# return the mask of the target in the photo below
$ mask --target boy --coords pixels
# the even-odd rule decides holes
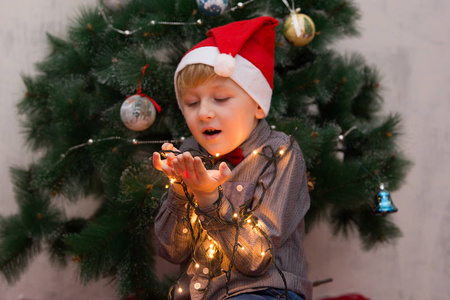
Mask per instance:
[[[175,86],[178,103],[193,137],[186,139],[179,151],[170,144],[163,144],[163,152],[169,153],[164,161],[157,152],[153,153],[153,165],[170,178],[183,184],[172,184],[163,198],[163,202],[155,222],[158,253],[170,262],[182,265],[186,271],[181,274],[174,289],[174,299],[279,299],[287,294],[290,299],[311,299],[311,284],[306,278],[306,265],[302,243],[304,232],[304,217],[309,207],[309,198],[306,180],[304,160],[299,145],[284,133],[272,131],[264,118],[269,112],[273,83],[275,28],[279,21],[269,17],[261,17],[251,20],[236,22],[212,29],[208,33],[208,38],[198,44],[183,57],[175,73]],[[212,167],[207,170],[201,157],[208,157],[213,160]]]

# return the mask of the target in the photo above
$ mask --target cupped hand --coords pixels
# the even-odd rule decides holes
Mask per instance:
[[[207,170],[199,157],[194,157],[188,152],[184,152],[183,154],[179,154],[171,161],[175,174],[180,175],[187,187],[191,190],[195,197],[199,206],[207,206],[213,203],[218,197],[218,186],[224,183],[231,175],[231,171],[225,162],[220,163],[219,170]]]

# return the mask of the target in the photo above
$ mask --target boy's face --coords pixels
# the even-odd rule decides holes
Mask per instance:
[[[229,153],[245,141],[256,126],[259,119],[264,118],[264,112],[254,100],[239,86],[231,79],[222,77],[218,77],[196,87],[189,87],[184,90],[181,96],[181,108],[188,126],[196,141],[212,155],[220,154],[221,155]]]

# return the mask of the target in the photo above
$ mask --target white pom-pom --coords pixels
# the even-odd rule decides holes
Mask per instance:
[[[230,77],[234,70],[236,63],[236,62],[235,58],[228,54],[226,54],[222,53],[217,56],[215,61],[214,70],[217,75],[224,77]]]

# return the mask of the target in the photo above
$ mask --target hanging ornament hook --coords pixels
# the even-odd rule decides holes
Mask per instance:
[[[300,8],[296,9],[295,8],[294,2],[292,0],[292,7],[290,7],[287,1],[288,0],[282,0],[282,2],[283,2],[290,12],[290,14],[292,17],[293,24],[295,31],[297,37],[300,37],[301,33],[301,27],[298,20],[295,16],[297,12],[300,12]]]
[[[157,104],[155,100],[154,100],[150,97],[145,94],[144,94],[140,91],[142,90],[141,83],[141,82],[145,74],[146,70],[148,66],[148,64],[147,64],[143,67],[142,68],[142,73],[140,78],[138,81],[138,86],[137,95],[144,97],[151,101],[155,107],[159,114],[161,111],[161,107]]]

